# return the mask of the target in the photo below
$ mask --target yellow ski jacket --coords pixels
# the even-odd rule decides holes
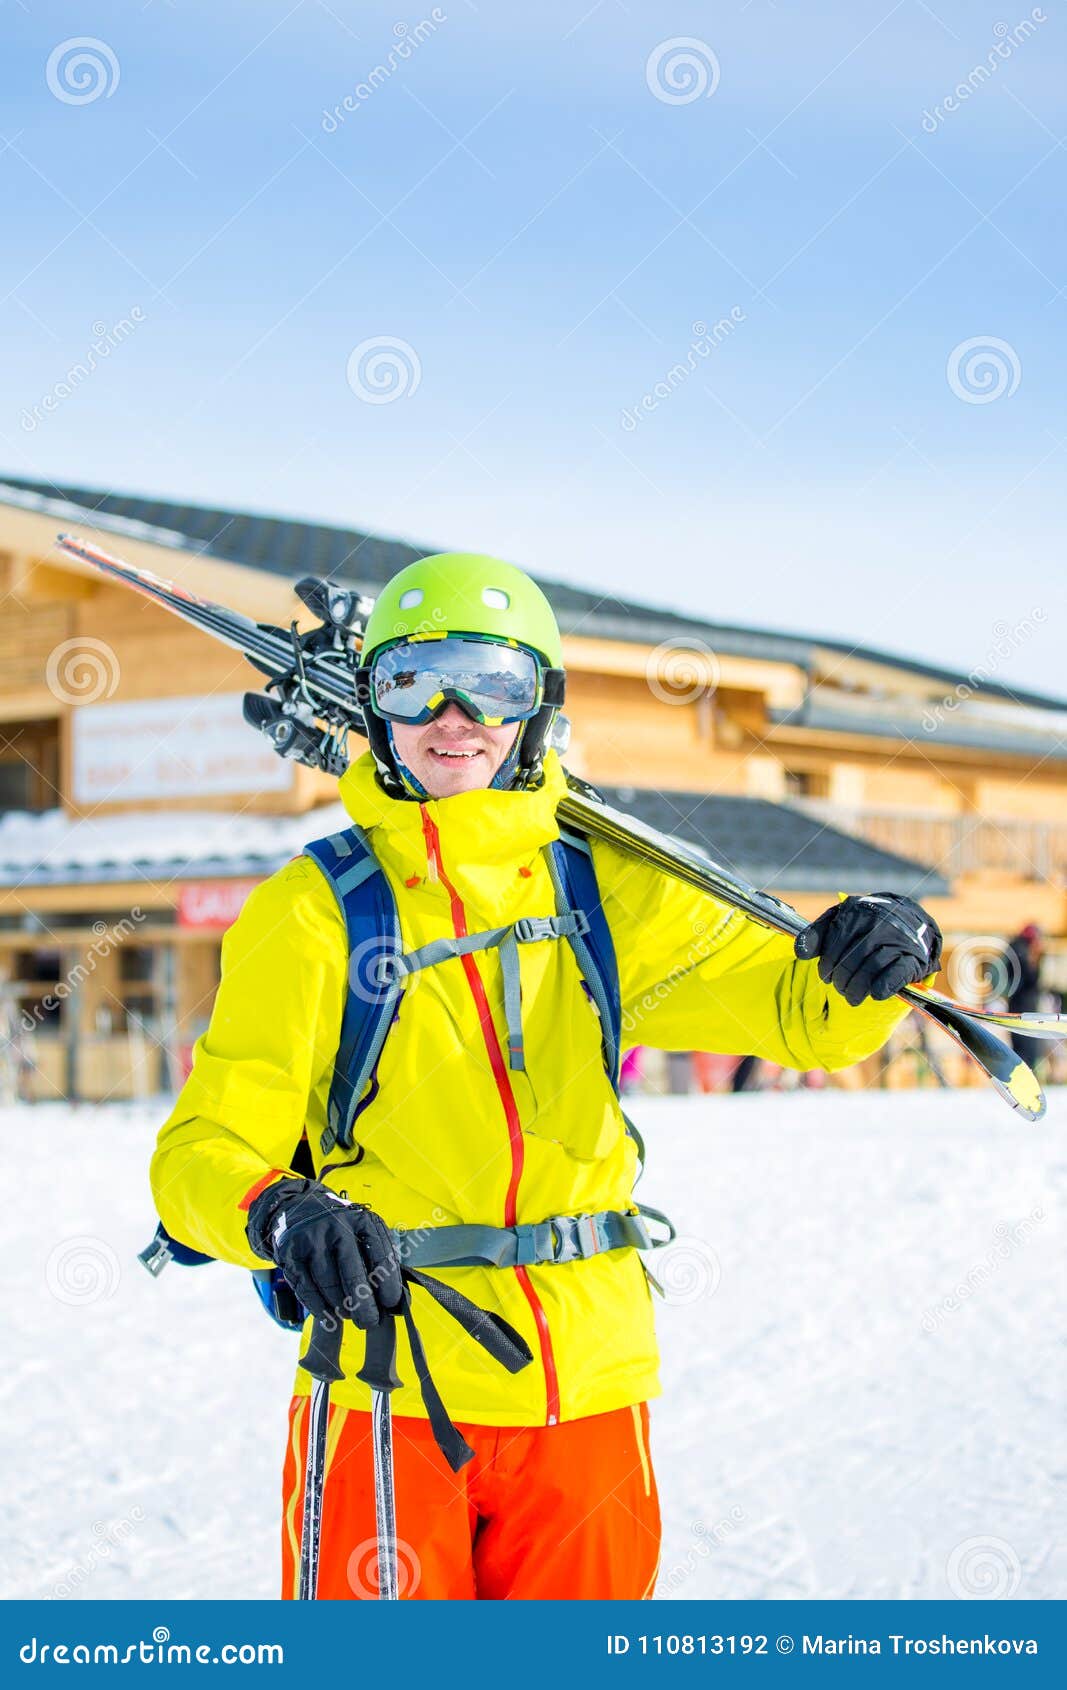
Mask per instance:
[[[496,949],[449,960],[410,978],[378,1065],[379,1094],[357,1121],[358,1146],[323,1157],[319,1149],[348,980],[347,934],[331,888],[314,861],[301,856],[256,888],[224,940],[222,977],[209,1029],[197,1043],[193,1070],[160,1134],[150,1173],[159,1215],[174,1237],[221,1260],[261,1268],[245,1237],[247,1194],[288,1167],[305,1130],[322,1182],[404,1228],[472,1223],[497,1226],[632,1207],[637,1152],[603,1067],[600,1027],[569,943],[550,940],[519,946],[526,1070],[509,1070],[501,964]],[[620,972],[624,1045],[750,1053],[799,1069],[845,1067],[879,1048],[907,1011],[898,999],[853,1008],[793,954],[790,940],[598,842],[593,857]],[[511,1376],[416,1287],[412,1302],[435,1380],[454,1421],[535,1426],[630,1406],[658,1394],[658,1361],[649,1289],[638,1253],[621,1249],[571,1263],[431,1270],[523,1333],[535,1361]],[[368,752],[351,766],[339,785],[347,810],[366,832],[396,896],[405,949],[556,911],[543,848],[558,835],[554,812],[566,785],[557,757],[549,753],[542,787],[528,792],[476,791],[422,804],[385,795]],[[405,1333],[401,1328],[395,1413],[424,1416]],[[362,1365],[364,1339],[347,1325],[341,1362],[348,1376]],[[348,1377],[332,1388],[334,1401],[368,1408],[368,1389]],[[309,1391],[310,1379],[298,1368],[297,1392]]]

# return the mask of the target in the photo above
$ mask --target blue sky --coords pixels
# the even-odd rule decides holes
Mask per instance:
[[[1064,18],[1061,8],[949,3],[676,5],[635,0],[342,5],[342,0],[166,0],[81,7],[5,0],[2,328],[5,378],[0,416],[0,471],[343,522],[425,544],[495,551],[539,572],[732,621],[808,631],[988,670],[991,649],[1024,618],[1031,628],[994,667],[998,679],[1063,693],[1064,243]],[[115,341],[87,381],[65,382],[99,339]],[[385,361],[366,365],[353,349],[385,341]],[[697,331],[728,320],[714,345]]]

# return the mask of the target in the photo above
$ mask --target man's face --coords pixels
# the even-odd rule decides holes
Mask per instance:
[[[420,725],[392,723],[392,737],[397,754],[433,798],[443,798],[463,792],[487,788],[504,761],[522,727],[521,722],[489,727],[472,721],[455,702],[450,702],[434,720]]]

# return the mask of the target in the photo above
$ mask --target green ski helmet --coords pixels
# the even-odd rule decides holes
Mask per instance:
[[[559,629],[549,601],[534,581],[514,565],[486,556],[461,552],[430,555],[405,567],[384,586],[377,597],[364,631],[357,687],[371,749],[387,789],[411,796],[395,760],[389,726],[371,707],[370,675],[376,653],[405,640],[432,640],[434,636],[465,635],[519,645],[535,652],[544,675],[541,706],[520,728],[516,749],[500,772],[508,786],[519,788],[538,783],[548,738],[564,697],[563,653]]]

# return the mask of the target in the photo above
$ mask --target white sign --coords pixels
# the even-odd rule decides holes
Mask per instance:
[[[131,703],[100,703],[76,708],[72,714],[72,782],[74,803],[82,804],[149,799],[160,799],[289,790],[293,780],[293,765],[277,756],[263,736],[243,720],[241,694],[225,693],[204,697],[171,697]]]

